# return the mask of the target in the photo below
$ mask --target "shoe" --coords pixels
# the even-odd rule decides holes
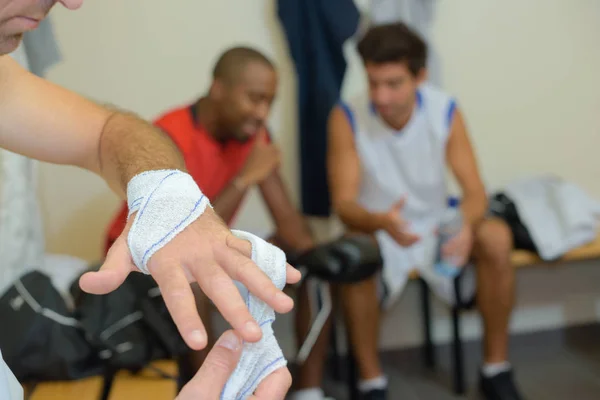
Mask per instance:
[[[374,389],[367,392],[363,393],[362,392],[360,399],[363,400],[386,400],[387,398],[387,389]]]
[[[486,377],[480,374],[480,389],[486,400],[525,400],[518,391],[514,382],[511,369],[497,374],[491,377]]]

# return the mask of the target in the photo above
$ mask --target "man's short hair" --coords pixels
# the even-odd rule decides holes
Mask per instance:
[[[409,28],[406,24],[400,22],[375,26],[369,29],[357,45],[358,52],[364,63],[382,64],[387,63],[406,62],[411,73],[416,76],[422,68],[426,67],[427,55],[427,47],[423,39],[417,34]]]
[[[239,46],[231,48],[222,53],[215,65],[213,71],[213,79],[219,79],[230,83],[236,80],[245,66],[252,62],[258,62],[273,69],[274,71],[275,67],[272,61],[258,50],[248,47]]]

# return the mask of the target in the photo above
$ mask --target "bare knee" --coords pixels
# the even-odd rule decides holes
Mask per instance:
[[[512,270],[510,263],[510,257],[513,246],[512,234],[508,225],[502,220],[495,218],[490,218],[483,221],[478,227],[474,234],[474,255],[478,264],[482,264],[499,272],[506,270]]]

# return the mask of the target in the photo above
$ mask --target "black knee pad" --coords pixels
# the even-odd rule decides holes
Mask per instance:
[[[359,282],[368,278],[377,272],[382,265],[382,259],[378,246],[372,237],[364,235],[357,235],[340,238],[334,241],[318,246],[299,256],[295,260],[297,266],[306,268],[308,274],[330,282],[345,283]]]

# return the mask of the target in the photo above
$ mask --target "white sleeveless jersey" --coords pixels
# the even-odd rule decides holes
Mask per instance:
[[[404,197],[406,202],[401,212],[402,218],[409,221],[410,230],[420,235],[422,239],[411,247],[401,247],[385,231],[375,233],[384,259],[383,280],[389,295],[386,300],[388,304],[394,300],[404,287],[410,271],[416,268],[423,273],[432,264],[436,240],[435,232],[440,217],[447,205],[446,168],[446,146],[455,107],[454,98],[427,84],[419,86],[414,112],[409,121],[402,130],[398,131],[391,128],[379,117],[366,95],[341,104],[353,128],[355,143],[361,165],[361,183],[358,200],[363,207],[372,212],[385,212]]]

